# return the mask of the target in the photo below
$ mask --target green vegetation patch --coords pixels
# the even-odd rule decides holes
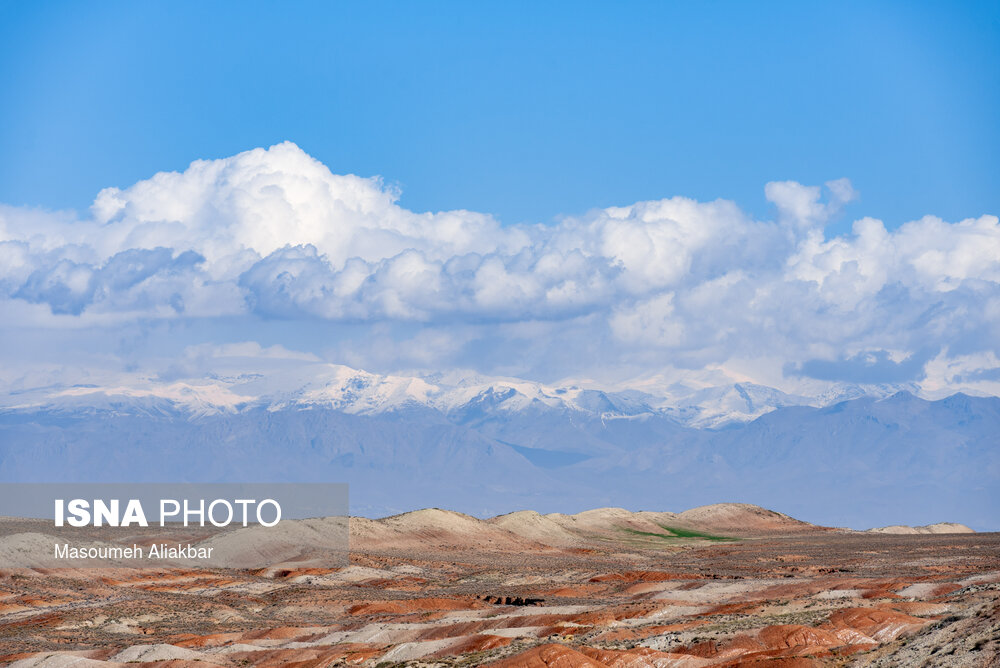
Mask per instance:
[[[739,539],[729,537],[713,535],[688,529],[673,527],[665,525],[658,525],[665,529],[677,537],[686,538],[696,538],[714,541],[735,541]]]
[[[694,539],[714,541],[735,541],[739,539],[730,537],[718,536],[696,531],[662,525],[658,525],[670,533],[660,533],[644,531],[625,527],[622,529],[627,533],[640,536],[647,536],[664,540],[690,539]]]
[[[622,528],[625,532],[630,534],[637,535],[647,536],[664,539],[670,539],[677,538],[677,536],[668,535],[652,532],[642,531],[634,529],[628,528]]]

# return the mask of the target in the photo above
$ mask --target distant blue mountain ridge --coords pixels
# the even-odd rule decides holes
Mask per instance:
[[[447,407],[410,400],[395,403],[391,410],[357,411],[329,402],[239,406],[239,410],[193,414],[189,408],[159,397],[110,398],[101,403],[6,408],[0,412],[0,481],[332,481],[350,483],[352,513],[374,517],[432,505],[483,516],[523,509],[569,512],[604,506],[620,506],[635,510],[681,510],[710,502],[745,502],[768,507],[814,523],[863,529],[880,525],[961,522],[979,530],[1000,530],[1000,398],[958,394],[932,402],[902,391],[884,398],[860,397],[821,407],[798,405],[779,406],[748,422],[730,421],[716,427],[696,426],[669,409],[650,410],[639,394],[578,393],[572,406],[525,400],[511,406],[510,389],[494,388]]]

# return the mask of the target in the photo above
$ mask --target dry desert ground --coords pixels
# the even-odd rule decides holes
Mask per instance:
[[[379,520],[352,518],[350,564],[337,570],[277,564],[264,570],[101,569],[4,571],[0,580],[0,664],[22,667],[93,666],[382,666],[612,667],[794,666],[1000,666],[1000,533],[938,533],[962,528],[938,525],[918,533],[900,526],[879,534],[817,527],[753,506],[724,504],[674,514],[602,509],[571,515],[542,515],[527,511],[483,520],[433,508]]]

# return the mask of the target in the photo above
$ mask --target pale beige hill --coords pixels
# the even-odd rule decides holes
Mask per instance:
[[[385,529],[408,532],[421,531],[432,533],[455,533],[467,535],[474,535],[490,528],[484,521],[464,513],[436,508],[427,508],[388,517],[379,520],[379,524]]]
[[[132,646],[111,657],[108,661],[120,663],[146,663],[160,661],[180,660],[190,662],[200,662],[205,660],[205,656],[201,653],[173,645],[160,643],[162,644]]]
[[[528,540],[501,527],[462,513],[434,508],[429,508],[362,523],[352,523],[351,546],[358,549],[410,549],[416,547],[427,549],[472,549],[484,551],[533,550],[544,549],[544,545]]]
[[[752,533],[796,533],[804,531],[824,530],[824,528],[798,520],[787,515],[750,504],[736,503],[721,503],[697,507],[683,512],[676,516],[676,523],[681,526],[703,531],[743,534]]]
[[[553,546],[568,547],[576,546],[584,542],[579,534],[569,530],[550,517],[542,515],[535,511],[525,510],[490,518],[487,522],[528,540],[539,543]]]
[[[639,511],[633,514],[636,518],[660,524],[669,524],[676,521],[678,517],[678,513],[669,512],[643,511]]]
[[[379,520],[353,516],[349,518],[349,525],[350,537],[352,545],[357,538],[363,540],[373,535],[377,534],[380,530]]]
[[[621,522],[631,518],[632,512],[622,508],[598,508],[570,515],[561,513],[552,513],[544,515],[546,519],[565,530],[572,532],[578,535],[602,531],[617,522]]]
[[[917,526],[895,525],[870,529],[867,532],[893,534],[944,534],[967,533],[976,533],[973,529],[963,524],[943,522],[929,525]]]
[[[642,532],[663,533],[662,523],[668,522],[677,516],[672,513],[634,512],[621,508],[600,508],[569,515],[554,513],[543,516],[559,526],[584,538],[596,536],[614,536],[628,530]]]
[[[963,524],[957,523],[944,522],[916,527],[918,532],[923,533],[940,534],[945,533],[949,534],[960,533],[975,533],[975,530]]]
[[[54,567],[61,564],[52,556],[55,539],[51,536],[35,532],[17,533],[0,537],[0,562],[7,568],[23,568]]]
[[[593,546],[597,544],[605,545],[630,538],[636,535],[667,535],[664,528],[677,518],[675,513],[642,511],[634,512],[619,508],[598,508],[571,515],[558,513],[543,515],[533,511],[521,511],[492,518],[487,521],[520,536],[539,543],[562,548]]]
[[[284,521],[273,527],[265,527],[256,525],[227,532],[198,543],[199,547],[212,548],[213,563],[238,568],[262,568],[286,562],[295,562],[301,567],[310,565],[324,566],[347,561],[348,541],[348,530],[347,517],[333,517]],[[195,566],[199,564],[199,560],[187,561],[177,559],[177,563]]]
[[[430,508],[379,519],[350,518],[351,549],[370,550],[397,550],[417,548],[439,550],[470,550],[508,552],[558,550],[626,543],[635,547],[636,541],[681,540],[702,540],[698,535],[673,534],[670,528],[685,529],[718,536],[792,533],[824,529],[794,519],[786,515],[748,504],[718,504],[692,509],[681,513],[644,511],[633,512],[623,508],[599,508],[572,514],[552,513],[543,515],[533,511],[519,511],[483,520],[457,512]]]

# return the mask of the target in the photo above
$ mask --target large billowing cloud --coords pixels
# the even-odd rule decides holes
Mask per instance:
[[[997,387],[1000,350],[1000,223],[995,215],[949,223],[930,216],[889,231],[878,219],[858,219],[851,234],[828,239],[823,226],[856,196],[846,178],[817,187],[790,182],[768,182],[764,192],[777,211],[773,221],[754,221],[730,201],[699,202],[679,197],[599,210],[550,225],[504,226],[487,214],[465,211],[415,213],[397,205],[397,193],[376,179],[336,175],[290,142],[220,160],[194,162],[184,173],[162,173],[123,190],[111,187],[99,193],[88,217],[0,207],[0,312],[42,328],[238,317],[250,322],[297,321],[371,328],[341,361],[382,365],[483,365],[526,371],[542,369],[547,358],[559,372],[588,377],[621,364],[699,369],[729,365],[775,383],[775,377],[860,382],[923,382],[938,389],[963,386]]]

